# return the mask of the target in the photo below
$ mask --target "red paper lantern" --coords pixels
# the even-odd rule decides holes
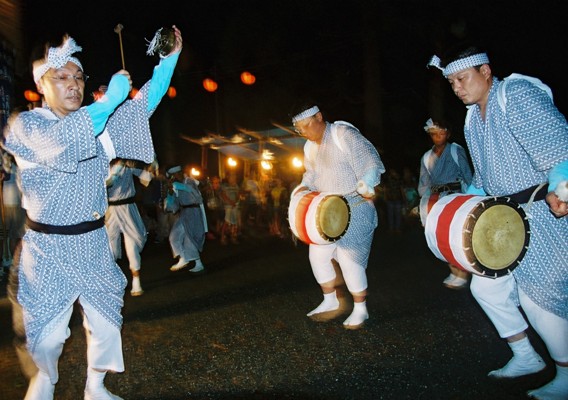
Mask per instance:
[[[41,96],[36,92],[32,90],[28,90],[24,91],[24,96],[27,101],[32,102],[36,102],[40,101]]]
[[[132,89],[129,94],[130,98],[136,98],[134,97],[138,94],[139,90],[136,88],[132,88]]]
[[[167,91],[167,93],[168,97],[172,99],[176,97],[177,95],[177,91],[174,86],[170,86]]]
[[[203,86],[206,91],[210,92],[214,92],[217,90],[218,86],[217,82],[209,78],[207,78],[203,80]]]
[[[256,81],[256,76],[251,73],[247,71],[245,71],[241,73],[240,78],[242,83],[246,85],[253,85]]]

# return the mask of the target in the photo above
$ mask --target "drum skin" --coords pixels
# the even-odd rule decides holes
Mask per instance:
[[[496,277],[511,273],[521,261],[528,247],[530,236],[529,224],[524,210],[517,204],[504,197],[475,196],[460,194],[452,194],[442,198],[435,203],[428,214],[426,221],[425,232],[428,245],[433,253],[437,257],[462,269],[480,275],[485,275]]]
[[[288,210],[288,217],[291,230],[296,237],[307,244],[328,244],[333,243],[338,240],[346,233],[350,219],[350,212],[348,202],[343,196],[329,193],[304,190],[302,191],[294,192]]]

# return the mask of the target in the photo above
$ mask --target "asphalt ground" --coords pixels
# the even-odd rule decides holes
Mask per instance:
[[[526,391],[546,383],[554,374],[553,364],[538,337],[529,331],[532,342],[548,364],[547,369],[539,374],[509,381],[492,381],[486,373],[505,364],[511,356],[508,346],[500,339],[468,290],[455,291],[445,288],[441,282],[449,271],[444,263],[436,259],[427,247],[421,228],[414,222],[400,234],[391,234],[381,226],[376,232],[368,269],[369,287],[368,307],[371,318],[362,330],[345,330],[341,323],[347,315],[327,322],[314,322],[305,315],[321,302],[321,294],[310,270],[307,245],[266,235],[263,229],[248,229],[238,245],[223,246],[216,240],[206,242],[202,257],[207,271],[195,275],[185,270],[171,272],[168,267],[173,264],[169,244],[148,242],[142,254],[142,284],[146,294],[132,298],[127,287],[124,310],[123,345],[126,367],[125,373],[108,375],[105,382],[113,393],[130,400],[267,399],[361,400],[390,399],[524,399]],[[71,319],[71,334],[59,363],[60,379],[55,392],[55,399],[82,399],[86,374],[85,341],[80,315],[77,311]],[[23,399],[27,384],[20,370],[12,342],[11,313],[3,282],[0,291],[0,400]],[[121,268],[128,272],[125,261],[120,261]]]

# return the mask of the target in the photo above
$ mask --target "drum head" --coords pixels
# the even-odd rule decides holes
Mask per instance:
[[[349,225],[350,217],[349,207],[346,199],[341,196],[335,195],[329,195],[322,200],[318,207],[316,219],[318,231],[328,239],[333,241],[339,239],[346,231]]]
[[[477,267],[488,274],[498,276],[505,275],[513,270],[523,257],[527,249],[530,235],[529,225],[524,211],[518,204],[511,202],[504,198],[495,198],[482,203],[472,212],[475,222],[471,234],[471,248],[477,261]]]

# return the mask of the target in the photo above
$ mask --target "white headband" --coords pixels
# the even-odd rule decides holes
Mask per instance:
[[[168,174],[173,174],[181,171],[181,167],[179,166],[176,166],[169,168],[167,171]]]
[[[77,65],[83,71],[83,67],[77,58],[70,55],[81,51],[83,49],[76,44],[75,40],[70,37],[66,36],[62,45],[58,47],[50,47],[47,54],[47,58],[46,62],[33,68],[33,72],[34,82],[37,84],[44,74],[51,68],[57,69],[63,67],[66,63],[70,61]]]
[[[433,124],[433,120],[431,118],[426,121],[426,126],[425,124],[424,129],[427,133],[428,132],[430,128],[431,129],[437,126]]]
[[[485,64],[490,64],[489,59],[486,53],[479,53],[474,55],[459,59],[454,61],[450,63],[444,68],[441,67],[441,61],[439,57],[435,55],[433,56],[427,65],[427,67],[433,66],[441,70],[444,76],[447,77],[452,74],[472,67],[479,66]]]
[[[318,107],[314,106],[298,114],[292,118],[292,123],[295,123],[301,120],[315,115],[316,114],[320,111]]]

